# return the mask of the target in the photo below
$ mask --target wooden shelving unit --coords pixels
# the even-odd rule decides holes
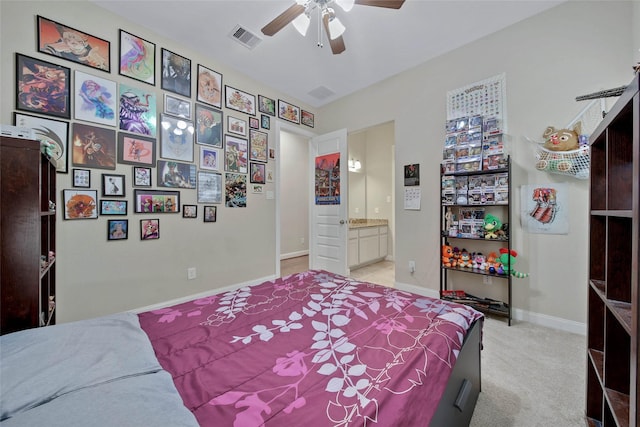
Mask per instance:
[[[24,139],[0,137],[0,209],[3,215],[0,222],[1,250],[0,279],[1,286],[0,299],[0,335],[24,329],[55,324],[55,302],[56,269],[55,258],[56,236],[56,209],[50,203],[56,201],[56,166],[44,155],[40,153],[40,142]]]
[[[640,425],[640,363],[639,352],[640,294],[638,268],[640,253],[640,137],[640,83],[638,74],[591,136],[591,156],[590,235],[588,308],[586,422],[587,426],[606,426],[631,427]]]

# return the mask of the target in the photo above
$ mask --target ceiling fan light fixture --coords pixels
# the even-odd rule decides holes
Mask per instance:
[[[346,28],[341,22],[335,15],[335,11],[331,8],[326,8],[322,13],[328,16],[328,30],[330,39],[333,40],[341,36],[345,32]]]
[[[353,7],[355,3],[355,0],[335,0],[335,1],[345,12],[349,12]]]
[[[305,36],[309,27],[310,23],[310,19],[308,15],[305,13],[303,13],[293,20],[292,23],[296,30],[303,36]]]

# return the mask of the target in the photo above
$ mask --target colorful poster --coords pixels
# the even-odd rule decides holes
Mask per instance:
[[[340,205],[340,153],[333,153],[331,154],[316,157],[315,162],[315,201],[316,205]]]
[[[521,201],[522,211],[521,215],[522,227],[530,233],[559,234],[569,234],[568,205],[568,186],[564,183],[557,184],[548,184],[526,185],[522,186],[521,197]]]

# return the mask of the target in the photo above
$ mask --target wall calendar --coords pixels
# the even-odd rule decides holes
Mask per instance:
[[[501,127],[503,132],[506,132],[506,79],[505,72],[487,79],[447,92],[447,120],[458,119],[456,118],[478,115],[486,117],[495,117],[502,123]]]

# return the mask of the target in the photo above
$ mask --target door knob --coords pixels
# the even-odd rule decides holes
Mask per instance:
[[[346,223],[345,222],[344,220],[340,220],[340,222],[339,222],[341,225]]]

